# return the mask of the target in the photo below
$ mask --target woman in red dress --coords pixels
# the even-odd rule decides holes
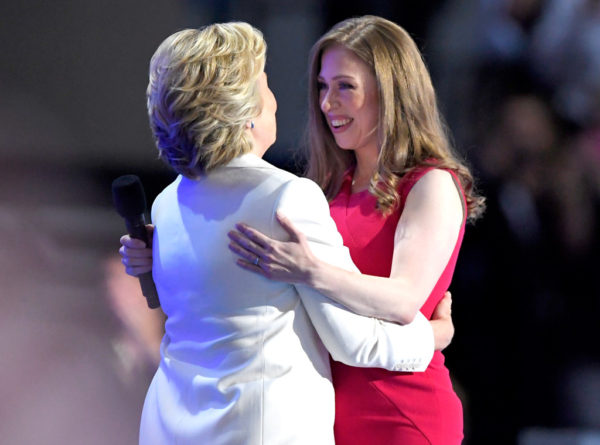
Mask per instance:
[[[278,219],[290,234],[290,242],[277,242],[242,224],[232,234],[231,249],[243,257],[237,262],[243,267],[272,279],[305,283],[360,314],[406,323],[419,311],[429,317],[449,286],[462,240],[466,221],[475,219],[483,212],[484,200],[474,191],[472,175],[451,148],[437,108],[435,93],[427,70],[415,44],[408,34],[396,24],[378,17],[366,16],[341,22],[321,38],[312,48],[310,69],[309,126],[310,146],[308,176],[320,185],[330,201],[331,214],[361,275],[338,269],[317,259],[311,252],[306,239],[282,216]],[[338,445],[354,444],[451,445],[461,443],[463,435],[462,405],[455,393],[441,352],[437,352],[425,373],[400,373],[377,369],[356,368],[332,362],[333,380],[336,392],[336,441]]]

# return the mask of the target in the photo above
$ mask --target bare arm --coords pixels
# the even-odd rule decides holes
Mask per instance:
[[[307,284],[359,314],[405,323],[411,322],[426,300],[446,265],[454,248],[463,218],[463,209],[461,199],[451,175],[444,170],[431,170],[417,182],[409,194],[395,234],[393,260],[390,278],[363,275],[336,267],[321,260],[312,253],[302,233],[296,230],[287,218],[280,218],[280,223],[291,235],[291,242],[283,243],[275,241],[244,225],[237,226],[240,232],[232,232],[232,249],[243,258],[238,263],[243,267],[277,280]],[[260,259],[259,266],[254,265],[251,261],[259,255]]]

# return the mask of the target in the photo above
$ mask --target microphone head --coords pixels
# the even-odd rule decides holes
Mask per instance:
[[[143,214],[146,210],[146,200],[144,190],[140,179],[135,175],[123,175],[114,180],[112,184],[113,203],[117,211],[123,218],[136,217]]]

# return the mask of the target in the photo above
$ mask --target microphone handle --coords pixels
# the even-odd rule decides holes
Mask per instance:
[[[147,302],[149,308],[154,309],[160,307],[160,303],[154,281],[153,282],[152,272],[147,272],[138,276],[143,294],[146,298]]]
[[[147,302],[149,308],[154,309],[160,307],[160,303],[155,285],[152,276],[152,272],[147,272],[138,276],[143,294],[146,298]],[[144,214],[134,219],[126,218],[125,221],[128,233],[133,238],[139,239],[145,242],[146,246],[149,246]]]
[[[145,218],[143,214],[139,215],[140,216],[129,218],[125,218],[125,222],[127,230],[130,236],[137,239],[142,240],[148,247],[149,245],[146,227]]]

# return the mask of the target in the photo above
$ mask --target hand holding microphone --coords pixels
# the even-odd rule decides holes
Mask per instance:
[[[144,273],[152,271],[152,241],[154,226],[150,224],[146,224],[146,228],[150,245],[146,245],[143,241],[132,237],[128,234],[121,236],[120,241],[121,246],[119,250],[126,273],[131,276],[136,277]]]
[[[145,194],[141,182],[137,176],[133,175],[124,175],[114,180],[112,184],[113,201],[117,211],[125,220],[128,233],[132,238],[142,240],[146,246],[150,246],[145,221],[146,203]],[[150,308],[158,308],[160,305],[156,288],[153,281],[151,272],[147,272],[138,275],[143,295],[147,298],[147,303]]]

